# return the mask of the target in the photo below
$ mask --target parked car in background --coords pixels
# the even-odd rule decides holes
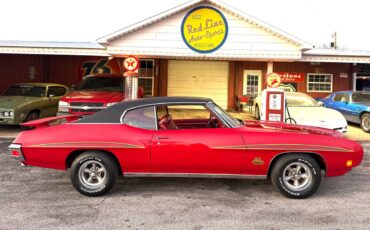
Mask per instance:
[[[68,93],[68,88],[64,85],[49,83],[23,83],[10,86],[0,98],[0,124],[6,124],[15,125],[24,122],[46,117],[55,116],[57,112],[59,99]]]
[[[329,95],[325,98],[319,99],[325,107],[334,109],[338,111],[343,114],[347,121],[353,123],[360,124],[361,128],[366,132],[370,132],[370,93],[351,91],[342,91],[340,92],[336,92]]]
[[[331,129],[336,130],[343,133],[347,132],[347,124],[346,120],[342,114],[335,110],[323,107],[321,102],[316,102],[313,98],[306,94],[298,92],[286,92],[286,97],[288,110],[286,114],[286,120],[287,124],[292,122],[298,124],[318,127]],[[262,98],[260,94],[254,101],[254,105],[253,105],[255,117],[259,120],[261,116]],[[291,119],[289,119],[289,114],[290,116]]]
[[[87,196],[99,196],[109,192],[120,174],[126,177],[190,177],[270,179],[275,189],[290,198],[305,198],[311,196],[319,187],[322,175],[329,177],[342,175],[350,171],[361,163],[363,156],[363,149],[360,144],[343,137],[341,133],[331,130],[314,127],[273,122],[245,121],[235,119],[210,99],[182,97],[156,97],[121,102],[97,113],[78,120],[74,115],[43,119],[22,124],[34,128],[20,133],[9,147],[11,155],[25,165],[67,170],[71,167],[71,181],[76,190]]]
[[[58,115],[74,114],[81,116],[86,115],[90,115],[123,100],[124,100],[124,79],[122,74],[98,74],[94,75],[89,75],[83,78],[83,79],[78,87],[60,100],[59,104]],[[139,98],[143,97],[143,92],[142,88],[139,88],[138,97]]]

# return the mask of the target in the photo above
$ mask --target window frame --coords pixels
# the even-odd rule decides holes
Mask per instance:
[[[63,95],[54,95],[54,97],[61,97],[67,94],[68,90],[64,87],[60,86],[48,86],[47,93],[47,97],[51,96],[50,95],[49,93],[51,89],[59,88],[63,88],[65,91]]]
[[[125,111],[124,112],[121,116],[120,121],[121,124],[136,128],[151,131],[158,131],[158,120],[156,112],[156,106],[154,105],[145,105],[143,106],[135,107]],[[139,127],[134,126],[124,123],[124,119],[126,115],[130,112],[135,110],[140,109],[146,108],[147,107],[153,107],[154,117],[155,125],[155,129],[150,129]]]
[[[121,115],[120,120],[120,124],[124,124],[123,121],[124,116],[130,111],[136,109],[138,109],[144,107],[154,106],[155,110],[155,118],[157,122],[156,123],[156,130],[154,131],[158,131],[158,119],[156,111],[156,107],[158,106],[177,105],[202,105],[211,110],[222,122],[226,129],[227,128],[236,128],[240,126],[235,126],[235,127],[226,120],[228,119],[226,119],[214,109],[213,106],[215,106],[213,102],[205,102],[207,103],[201,102],[179,102],[181,103],[175,102],[167,102],[165,103],[154,103],[143,105],[136,106],[125,110]],[[145,129],[143,130],[147,130],[149,129]]]
[[[152,80],[152,84],[151,95],[153,98],[154,94],[154,84],[155,70],[156,66],[155,68],[155,59],[149,59],[143,58],[145,59],[139,59],[139,63],[142,61],[151,61],[153,62],[153,66],[152,77],[142,77],[139,75],[138,74],[138,79],[150,79]],[[140,69],[140,65],[139,64],[139,69]],[[146,95],[144,94],[144,98]],[[144,93],[144,90],[143,92]]]
[[[326,93],[332,93],[333,91],[333,74],[327,73],[307,73],[307,82],[306,86],[307,92]],[[309,79],[310,75],[321,75],[321,76],[325,75],[329,75],[331,79],[330,84],[330,91],[311,90],[310,91],[309,86],[310,82],[312,84],[318,83],[319,84],[324,84],[328,85],[330,83],[324,82],[312,82],[308,81],[311,79]]]

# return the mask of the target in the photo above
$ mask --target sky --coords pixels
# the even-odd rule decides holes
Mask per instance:
[[[74,0],[13,0],[0,2],[0,40],[47,41],[93,41],[110,33],[182,4],[188,0]],[[370,51],[370,31],[369,27],[370,17],[368,10],[370,6],[370,1],[366,0],[268,0],[221,0],[225,3],[270,24],[305,41],[317,47],[328,46],[332,39],[331,35],[335,32],[337,33],[337,45],[341,48],[356,50],[365,50]]]

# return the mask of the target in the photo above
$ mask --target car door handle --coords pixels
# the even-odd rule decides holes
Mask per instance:
[[[160,140],[169,139],[169,137],[162,136],[158,136],[157,138],[156,136],[157,144],[160,145]]]

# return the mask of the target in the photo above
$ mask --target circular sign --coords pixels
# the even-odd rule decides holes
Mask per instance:
[[[277,88],[281,83],[281,78],[279,74],[275,73],[272,73],[268,74],[266,79],[266,83],[268,87]]]
[[[199,53],[208,53],[213,52],[221,47],[224,43],[227,37],[228,33],[228,26],[227,21],[223,14],[218,10],[212,7],[206,6],[200,6],[193,9],[187,13],[182,22],[181,29],[182,38],[187,46],[191,49]]]
[[[126,58],[123,63],[125,70],[130,71],[134,71],[138,69],[139,67],[139,62],[137,58],[132,56],[130,56]]]

